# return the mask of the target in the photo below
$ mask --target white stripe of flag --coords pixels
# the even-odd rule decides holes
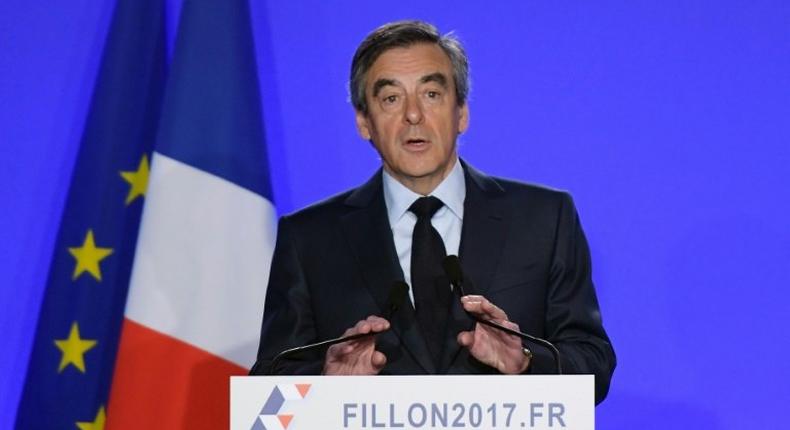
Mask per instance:
[[[158,153],[154,153],[127,304],[125,317],[159,332],[172,336],[246,368],[254,362],[258,345],[262,312],[276,232],[276,214],[272,203],[261,196],[233,183]]]

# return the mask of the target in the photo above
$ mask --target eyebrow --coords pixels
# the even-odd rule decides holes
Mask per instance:
[[[440,72],[436,72],[424,76],[420,78],[420,83],[422,84],[430,82],[434,82],[446,89],[448,80],[444,74]],[[382,89],[387,86],[399,86],[399,81],[387,78],[383,78],[378,80],[374,83],[372,92],[373,97],[377,97]]]
[[[423,76],[420,80],[420,84],[421,83],[435,82],[441,86],[446,89],[447,87],[447,77],[443,74],[439,72],[436,72],[431,74]]]
[[[382,88],[386,87],[387,86],[395,86],[397,85],[397,81],[392,79],[379,79],[374,83],[373,88],[373,97],[379,96],[378,95]]]

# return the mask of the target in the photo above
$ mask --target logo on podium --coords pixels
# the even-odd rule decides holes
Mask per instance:
[[[286,430],[295,415],[287,413],[280,413],[287,400],[288,401],[305,399],[311,387],[311,384],[278,384],[274,388],[265,402],[254,422],[249,430]]]

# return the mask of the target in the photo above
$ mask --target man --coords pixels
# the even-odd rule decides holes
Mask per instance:
[[[370,34],[358,48],[352,63],[350,89],[359,135],[371,142],[382,158],[382,168],[365,184],[281,219],[266,299],[258,361],[250,373],[358,375],[388,374],[553,373],[557,370],[549,351],[472,320],[464,311],[549,340],[558,347],[565,373],[590,373],[596,375],[596,402],[604,399],[615,364],[615,355],[602,325],[591,276],[588,247],[572,202],[566,193],[487,176],[458,159],[456,140],[468,128],[468,63],[461,44],[450,36],[441,36],[431,24],[406,21],[384,25]],[[372,336],[293,356],[270,369],[273,357],[282,350],[343,335],[374,332]],[[440,267],[444,255],[459,255],[468,286],[474,286],[476,293],[457,299]],[[407,301],[386,320],[391,284],[402,279],[411,286]]]

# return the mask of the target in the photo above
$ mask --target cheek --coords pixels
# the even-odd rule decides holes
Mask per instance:
[[[391,123],[387,123],[379,124],[382,126],[378,130],[378,136],[381,140],[384,145],[391,146],[395,146],[399,139],[402,128],[395,124]]]

